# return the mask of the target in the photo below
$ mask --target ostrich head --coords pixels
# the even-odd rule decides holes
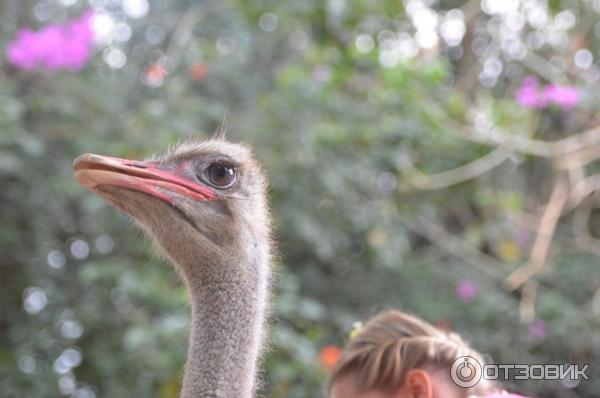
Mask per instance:
[[[132,217],[152,239],[159,250],[175,267],[188,287],[192,314],[192,328],[181,397],[251,397],[254,389],[257,359],[261,344],[270,265],[270,221],[266,196],[266,178],[248,147],[217,137],[203,141],[185,141],[171,148],[164,154],[145,161],[136,161],[92,154],[81,155],[74,161],[75,177],[78,182]]]
[[[218,138],[204,141],[186,141],[172,147],[164,154],[146,161],[135,161],[91,154],[80,155],[74,162],[75,178],[82,184],[135,219],[140,226],[149,234],[161,252],[174,263],[188,284],[193,283],[204,267],[219,266],[225,257],[236,256],[260,255],[258,244],[268,239],[269,225],[265,191],[266,180],[260,166],[254,159],[248,147],[228,142]],[[203,258],[196,257],[200,251]]]

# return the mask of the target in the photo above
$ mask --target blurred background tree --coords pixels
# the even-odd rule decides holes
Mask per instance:
[[[207,136],[227,118],[231,138],[252,143],[269,171],[280,255],[274,294],[271,349],[265,358],[264,397],[322,397],[328,371],[354,323],[388,307],[403,308],[445,328],[457,330],[496,363],[590,363],[589,381],[520,381],[507,387],[536,397],[600,397],[600,274],[598,267],[600,225],[595,203],[600,137],[597,88],[600,78],[600,0],[485,0],[279,1],[7,0],[0,7],[2,57],[0,75],[0,189],[2,225],[0,232],[0,395],[7,397],[177,397],[188,330],[186,294],[171,269],[159,263],[128,220],[74,183],[70,164],[76,155],[90,151],[134,158],[146,157],[185,136]]]

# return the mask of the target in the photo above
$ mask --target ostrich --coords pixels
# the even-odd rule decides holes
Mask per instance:
[[[182,398],[207,397],[251,398],[256,387],[257,360],[261,350],[266,309],[271,257],[270,218],[266,194],[266,177],[247,146],[229,142],[219,134],[204,141],[187,141],[170,148],[164,155],[145,161],[135,161],[93,154],[80,155],[74,162],[75,180],[132,217],[149,236],[159,251],[175,268],[188,289],[191,309],[191,333],[181,392]]]

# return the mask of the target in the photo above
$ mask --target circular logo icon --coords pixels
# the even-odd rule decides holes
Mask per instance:
[[[460,356],[453,363],[450,371],[452,380],[456,385],[464,388],[468,388],[472,387],[478,383],[482,376],[482,368],[480,363],[475,358],[468,356]]]

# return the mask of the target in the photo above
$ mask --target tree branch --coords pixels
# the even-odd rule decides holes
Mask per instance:
[[[435,109],[431,109],[435,117],[445,121],[446,124],[457,132],[459,137],[473,142],[497,146],[502,146],[509,150],[540,157],[549,158],[557,158],[569,155],[595,145],[600,145],[600,126],[596,126],[577,134],[553,141],[538,140],[530,138],[524,135],[510,134],[497,127],[493,128],[488,132],[483,132],[479,131],[473,126],[464,124],[457,121],[442,111]]]
[[[526,322],[531,322],[535,317],[535,306],[537,294],[538,289],[539,285],[537,281],[532,279],[529,279],[524,283],[521,296],[520,307],[520,317],[521,321]]]
[[[600,239],[596,238],[590,233],[589,226],[589,220],[593,207],[592,200],[588,200],[583,206],[578,207],[573,216],[572,223],[572,229],[576,244],[583,249],[600,257]]]
[[[543,270],[545,266],[553,236],[557,226],[557,224],[567,200],[568,184],[564,178],[559,178],[554,187],[538,228],[537,235],[531,250],[529,261],[520,267],[507,277],[505,281],[506,288],[510,291],[516,290],[529,279]]]
[[[464,125],[455,125],[456,131],[461,131],[460,137],[474,142],[492,145],[500,145],[512,150],[526,154],[540,157],[551,158],[556,158],[569,155],[579,151],[589,146],[600,144],[600,125],[578,134],[554,141],[548,141],[532,139],[527,137],[506,133],[500,129],[495,128],[488,134],[477,132],[472,127]]]
[[[450,233],[440,225],[421,214],[417,214],[414,221],[406,221],[405,223],[411,230],[427,239],[449,254],[461,259],[488,276],[498,280],[504,279],[503,274],[499,271],[504,265],[494,258],[480,251],[458,237]]]
[[[507,150],[503,147],[499,147],[487,154],[471,162],[457,168],[436,174],[428,175],[424,174],[412,165],[408,166],[413,170],[413,175],[409,177],[408,181],[414,188],[422,190],[432,190],[441,189],[464,182],[477,177],[489,171],[498,166],[502,163],[510,156],[512,152]]]

